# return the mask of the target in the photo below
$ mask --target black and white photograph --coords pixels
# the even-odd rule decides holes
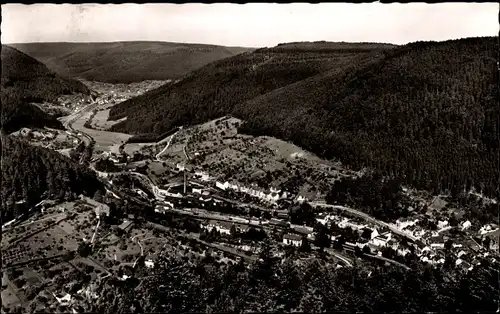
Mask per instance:
[[[499,3],[376,3],[243,3],[1,4],[1,313],[444,313],[500,313],[500,76]]]

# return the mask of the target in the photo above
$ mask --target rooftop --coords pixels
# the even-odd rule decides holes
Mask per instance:
[[[285,234],[283,238],[286,239],[292,240],[295,241],[300,241],[302,239],[299,235],[293,234]]]
[[[123,223],[118,226],[120,229],[124,230],[130,227],[131,226],[133,222],[129,220],[125,220]]]

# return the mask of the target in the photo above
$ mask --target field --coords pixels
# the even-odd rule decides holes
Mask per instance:
[[[89,119],[92,113],[90,112],[85,115],[83,115],[80,119],[76,120],[73,126],[76,130],[80,130],[88,134],[95,140],[96,144],[96,149],[99,149],[103,151],[109,151],[112,146],[123,143],[133,136],[127,134],[114,132],[104,131],[95,130],[84,127],[84,123]]]
[[[107,120],[107,119],[109,115],[109,110],[111,109],[103,109],[97,111],[96,115],[92,118],[91,123],[92,128],[99,130],[105,130],[109,128],[113,125],[122,121],[124,120],[110,121]]]
[[[275,187],[290,191],[312,199],[319,199],[323,198],[330,184],[342,176],[355,174],[345,170],[341,172],[336,169],[340,168],[335,163],[321,159],[297,146],[275,138],[264,136],[256,137],[238,134],[237,127],[241,124],[241,120],[230,117],[224,117],[184,130],[173,142],[166,155],[172,162],[180,162],[184,159],[182,149],[185,145],[188,155],[194,159],[194,164],[199,166],[205,170],[212,176],[222,181],[231,179],[247,185],[256,183],[262,188]]]

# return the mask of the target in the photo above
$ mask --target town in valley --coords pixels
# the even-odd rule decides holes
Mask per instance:
[[[168,312],[279,311],[393,311],[385,297],[398,291],[408,297],[394,311],[469,310],[497,306],[499,253],[498,188],[494,192],[495,177],[488,178],[487,165],[493,165],[500,146],[489,139],[500,130],[486,126],[480,129],[456,126],[481,110],[487,124],[498,118],[498,109],[486,108],[492,86],[474,81],[468,71],[463,77],[471,80],[454,86],[450,96],[442,96],[441,83],[448,74],[440,72],[438,79],[423,74],[418,65],[441,72],[440,54],[451,50],[450,68],[466,63],[479,50],[481,62],[464,65],[470,72],[477,67],[487,75],[491,64],[497,39],[479,38],[399,45],[322,42],[296,42],[269,48],[199,47],[194,45],[164,46],[156,42],[125,43],[120,47],[53,43],[2,44],[2,66],[8,74],[2,74],[2,104],[14,99],[21,82],[18,65],[40,77],[29,89],[50,89],[50,83],[73,90],[46,98],[42,92],[15,102],[33,117],[47,117],[28,124],[25,116],[14,118],[21,110],[9,112],[9,121],[2,119],[2,152],[10,160],[2,170],[2,232],[2,313]],[[443,136],[411,122],[401,143],[415,134],[415,143],[434,143],[437,153],[422,144],[422,153],[413,159],[392,144],[380,148],[388,150],[386,162],[379,151],[365,153],[389,140],[390,128],[404,127],[394,118],[384,126],[366,121],[380,117],[380,110],[367,102],[400,101],[428,93],[439,121],[444,111],[450,119],[434,125],[445,130]],[[109,51],[136,64],[140,49],[144,68],[131,68],[120,82],[109,69],[96,74],[79,70],[85,55],[96,60]],[[374,98],[357,91],[327,108],[326,102],[357,89],[357,82],[327,96],[300,95],[302,90],[326,92],[325,81],[347,80],[357,74],[362,88],[373,88]],[[148,54],[163,49],[162,53],[192,67],[180,74],[155,68],[143,70],[156,60]],[[410,76],[400,91],[411,95],[380,94],[377,75]],[[340,104],[366,101],[362,115],[351,117]],[[427,295],[438,294],[453,290],[449,303],[417,301]],[[419,286],[431,279],[436,290],[418,290],[423,296],[412,296],[410,281]],[[409,61],[412,53],[429,56],[429,66]],[[429,156],[453,156],[466,162],[441,160],[432,167]],[[362,306],[353,301],[363,288],[372,285]],[[452,108],[443,102],[453,98],[464,102],[463,108]],[[325,137],[314,137],[319,133],[337,141],[329,153]],[[475,301],[456,303],[464,290]],[[409,165],[390,165],[392,158],[408,159]],[[58,80],[64,64],[71,64],[59,81],[42,81],[42,77]],[[435,113],[417,110],[428,124]],[[371,304],[374,289],[380,289],[380,300]],[[483,151],[488,162],[474,168]],[[251,297],[237,289],[252,290],[261,290]],[[351,138],[363,151],[343,143]],[[23,180],[30,171],[44,174]],[[441,169],[452,168],[449,180]],[[407,105],[386,111],[410,110]],[[484,107],[472,107],[484,97]],[[304,97],[307,107],[295,107]],[[417,80],[429,85],[420,90]],[[206,58],[203,64],[188,60]],[[391,280],[403,282],[398,289]],[[373,128],[361,136],[362,128]],[[374,70],[377,61],[384,65]]]

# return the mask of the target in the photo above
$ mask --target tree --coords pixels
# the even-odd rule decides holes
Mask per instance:
[[[459,222],[455,215],[452,215],[449,220],[449,222],[450,226],[454,227],[458,226]]]
[[[360,247],[359,246],[355,246],[354,252],[355,254],[355,256],[360,257],[364,254],[363,253]]]
[[[327,232],[328,230],[325,226],[321,224],[317,224],[315,228],[315,244],[322,250],[329,247],[331,242],[330,237]]]
[[[64,256],[64,260],[67,261],[67,262],[72,260],[72,258],[73,260],[75,255],[74,251],[68,251]]]
[[[485,237],[482,242],[484,246],[485,247],[487,248],[485,249],[490,249],[491,242],[491,238],[489,237]]]
[[[305,253],[309,253],[311,250],[311,248],[308,240],[307,237],[303,236],[302,238],[302,242],[300,247],[300,251]]]
[[[362,250],[363,253],[366,254],[371,254],[371,251],[369,246],[367,245],[365,245]]]
[[[449,251],[452,247],[453,242],[450,238],[449,240],[445,241],[444,246],[445,250]]]
[[[298,205],[295,205],[290,211],[290,219],[293,224],[305,224],[309,226],[312,226],[315,222],[315,214],[313,208],[307,203],[305,202]]]
[[[86,257],[90,255],[92,251],[92,249],[90,245],[86,242],[81,242],[78,247],[78,254],[82,257]]]
[[[342,235],[338,237],[335,241],[334,245],[335,249],[340,250],[344,249],[343,248],[343,246],[346,242],[345,237]]]
[[[365,239],[371,239],[371,236],[373,231],[370,229],[366,228],[363,230],[362,237]]]
[[[271,252],[271,243],[269,239],[266,239],[263,243],[261,251],[259,255],[259,258],[257,262],[255,270],[256,272],[256,278],[263,279],[261,280],[268,281],[274,274],[274,259]]]
[[[98,202],[102,202],[103,200],[102,192],[98,190],[97,190],[94,195],[94,200]]]
[[[235,225],[233,223],[232,227],[231,225],[230,234],[232,238],[236,238],[238,236],[238,232]]]

